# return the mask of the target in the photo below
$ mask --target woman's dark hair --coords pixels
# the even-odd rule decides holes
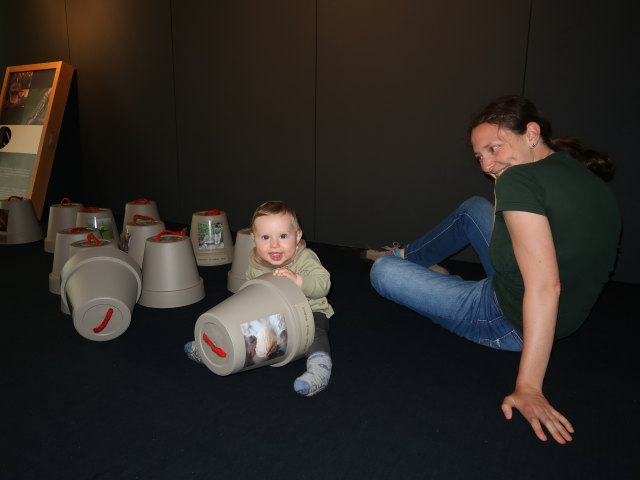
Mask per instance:
[[[469,132],[478,125],[485,123],[500,126],[520,135],[525,134],[528,122],[536,122],[540,127],[540,136],[542,141],[554,151],[566,151],[592,171],[606,181],[612,179],[615,169],[615,165],[612,159],[607,155],[585,147],[580,140],[570,137],[552,139],[552,130],[550,122],[545,118],[540,110],[529,100],[520,96],[512,95],[498,98],[488,105],[471,120]]]

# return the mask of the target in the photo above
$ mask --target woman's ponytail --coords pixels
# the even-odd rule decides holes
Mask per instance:
[[[555,151],[565,151],[569,153],[602,179],[608,181],[612,179],[615,171],[615,162],[607,155],[602,153],[585,147],[579,139],[572,137],[562,137],[553,139],[550,146]]]

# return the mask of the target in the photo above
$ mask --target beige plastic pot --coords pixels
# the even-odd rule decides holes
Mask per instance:
[[[313,342],[315,330],[313,316],[309,303],[300,289],[291,280],[268,273],[242,284],[238,292],[201,315],[196,322],[194,334],[196,346],[204,363],[210,370],[219,375],[227,375],[267,365],[282,366],[303,356]]]
[[[75,227],[78,209],[84,206],[80,203],[73,203],[66,197],[58,204],[51,205],[49,209],[49,215],[47,231],[47,236],[45,237],[44,246],[45,251],[49,253],[55,253],[55,246],[57,238],[57,233],[63,230],[70,229]]]
[[[43,232],[30,199],[16,196],[12,196],[0,201],[0,244],[20,244],[36,242],[43,238]]]
[[[163,231],[153,237],[148,238],[145,243],[143,270],[143,288],[139,303],[145,306],[155,308],[170,308],[183,306],[195,303],[204,298],[205,293],[203,281],[199,274],[193,251],[188,237],[177,232]]]
[[[124,231],[127,225],[133,221],[134,216],[139,215],[153,218],[153,219],[158,221],[161,219],[156,202],[145,198],[141,198],[126,203],[125,208],[122,231]]]
[[[255,243],[251,237],[251,228],[246,228],[237,232],[236,239],[234,247],[233,260],[231,268],[228,273],[227,278],[227,286],[228,290],[234,293],[238,292],[241,286],[247,281],[246,274],[249,262],[249,254],[255,246]]]
[[[198,266],[211,266],[228,264],[232,262],[234,247],[230,230],[228,225],[226,212],[218,210],[210,210],[193,213],[190,231],[190,236],[193,249]]]
[[[113,240],[117,242],[119,238],[119,232],[111,209],[107,208],[91,207],[81,207],[77,213],[75,227],[87,227],[99,230],[103,239]]]
[[[65,264],[61,273],[61,299],[68,307],[72,315],[74,326],[79,334],[85,338],[96,341],[106,341],[116,338],[126,331],[130,324],[132,312],[141,293],[142,282],[140,268],[130,256],[116,248],[87,248],[74,254]]]
[[[156,235],[165,230],[165,226],[164,222],[156,220],[152,217],[135,214],[130,222],[126,223],[123,230],[121,246],[122,250],[126,252],[142,267],[143,265],[144,253],[147,239]]]

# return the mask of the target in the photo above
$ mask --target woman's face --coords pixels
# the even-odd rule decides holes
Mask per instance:
[[[471,133],[471,142],[474,154],[480,165],[482,171],[496,179],[511,166],[534,162],[533,150],[527,132],[521,135],[493,124],[484,123],[475,127]]]

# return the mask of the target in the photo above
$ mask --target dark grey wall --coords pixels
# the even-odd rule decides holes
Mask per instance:
[[[144,197],[158,200],[163,216],[169,219],[179,219],[181,214],[177,176],[179,162],[176,137],[175,91],[173,73],[171,16],[170,2],[138,1],[133,2],[104,0],[66,0],[70,61],[77,70],[82,149],[82,164],[85,193],[85,204],[111,208],[118,212],[123,212],[126,201]]]
[[[528,2],[514,2],[509,0],[432,2],[363,1],[319,2],[318,13],[317,176],[317,236],[320,241],[336,244],[380,246],[394,241],[407,243],[474,193],[492,197],[492,186],[475,165],[466,136],[467,122],[472,113],[490,99],[504,93],[521,91],[524,72],[529,11]],[[490,26],[503,25],[500,36]]]
[[[267,199],[280,198],[293,203],[299,211],[306,237],[320,242],[359,246],[411,240],[471,194],[491,197],[492,185],[473,164],[466,137],[466,123],[471,114],[498,94],[523,93],[535,99],[555,124],[557,133],[577,135],[617,158],[620,174],[613,183],[624,213],[625,231],[616,280],[640,282],[639,229],[633,181],[639,177],[632,149],[632,134],[638,131],[638,75],[633,68],[640,41],[633,34],[639,6],[625,2],[531,0],[527,3],[504,0],[438,2],[431,0],[291,0],[273,1],[137,0],[0,0],[0,67],[64,59],[77,68],[77,107],[79,148],[55,163],[76,166],[82,173],[82,202],[123,212],[125,202],[142,196],[157,200],[163,219],[187,224],[195,210],[226,209],[232,230],[247,226],[254,206]],[[56,176],[56,191],[65,191],[64,176]]]
[[[640,17],[640,3],[614,0],[609,2],[572,0],[534,0],[525,89],[524,93],[537,101],[552,121],[557,136],[577,136],[594,148],[609,153],[617,162],[617,172],[611,184],[619,201],[623,217],[623,234],[620,254],[614,279],[640,284],[640,205],[638,185],[640,178],[640,163],[638,159],[638,133],[640,129],[640,95],[638,91],[640,80],[637,65],[640,38],[637,34],[637,24]]]
[[[297,208],[308,238],[314,238],[315,192],[314,108],[315,96],[315,2],[293,0],[273,2],[209,2],[188,0],[173,3],[173,19],[174,67],[180,200],[183,218],[198,210],[218,208],[226,211],[233,230],[248,227],[253,211],[258,204],[269,199],[284,199]]]

